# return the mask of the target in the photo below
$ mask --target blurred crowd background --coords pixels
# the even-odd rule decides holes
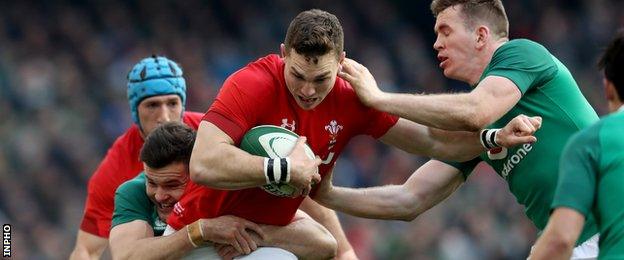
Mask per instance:
[[[338,16],[345,30],[345,48],[348,56],[368,66],[383,89],[396,92],[429,93],[465,91],[469,89],[465,84],[445,79],[438,68],[435,54],[432,48],[434,19],[429,12],[429,1],[377,1],[359,0],[337,1],[246,1],[242,0],[134,1],[0,1],[0,222],[13,224],[13,254],[16,259],[62,259],[67,257],[73,246],[83,209],[88,179],[111,144],[131,123],[126,94],[126,74],[135,62],[146,55],[161,54],[178,61],[183,67],[188,86],[188,110],[205,112],[227,76],[245,64],[269,53],[277,53],[290,20],[299,12],[314,7],[324,9]],[[481,165],[455,195],[412,222],[366,220],[340,215],[344,228],[360,259],[525,259],[536,236],[536,231],[510,193],[505,183],[487,166]],[[624,1],[586,0],[510,0],[504,1],[510,21],[511,38],[528,38],[542,43],[569,67],[589,101],[602,116],[606,111],[600,74],[594,66],[602,48],[618,27],[624,25]],[[352,141],[339,161],[335,179],[337,185],[361,187],[402,182],[427,159],[388,148],[366,136]]]

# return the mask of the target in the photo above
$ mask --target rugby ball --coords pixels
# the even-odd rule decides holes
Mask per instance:
[[[260,125],[249,130],[243,137],[241,141],[240,148],[245,151],[253,155],[272,158],[284,158],[288,156],[294,147],[299,136],[295,133],[284,128],[271,125]],[[283,197],[288,197],[293,195],[296,189],[288,184],[282,183],[280,184],[269,184],[262,186],[265,191],[273,195]],[[309,158],[314,159],[315,155],[309,146],[306,144],[304,149],[306,154]]]

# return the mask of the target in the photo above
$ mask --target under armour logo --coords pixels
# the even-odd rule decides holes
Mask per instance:
[[[182,217],[185,210],[180,203],[181,202],[178,202],[174,204],[174,206],[173,213],[178,216]]]

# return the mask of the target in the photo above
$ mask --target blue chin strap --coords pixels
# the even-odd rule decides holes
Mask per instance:
[[[137,63],[128,74],[127,95],[129,102],[133,121],[142,129],[139,118],[138,111],[138,107],[141,101],[152,96],[156,96],[173,94],[180,95],[182,107],[182,113],[184,113],[186,97],[186,87],[185,80],[182,76],[183,72],[177,63],[162,56],[153,56],[144,59]]]

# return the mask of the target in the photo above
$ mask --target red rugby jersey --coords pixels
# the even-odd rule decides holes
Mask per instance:
[[[138,126],[134,124],[121,136],[119,136],[107,153],[95,172],[91,177],[88,184],[88,191],[84,213],[80,228],[81,230],[100,237],[108,238],[110,230],[112,216],[114,208],[114,195],[117,187],[126,181],[135,177],[143,170],[143,165],[139,158],[140,150],[142,148],[144,141],[140,134]],[[196,130],[202,117],[202,113],[190,112],[185,112],[183,118],[184,123]]]
[[[366,134],[378,138],[385,134],[397,121],[397,117],[366,107],[359,100],[349,83],[339,77],[328,95],[318,106],[311,110],[304,110],[299,107],[286,86],[283,73],[285,64],[278,55],[268,55],[246,66],[232,75],[226,80],[217,97],[203,119],[214,124],[230,136],[238,146],[243,135],[252,127],[265,124],[285,127],[301,136],[306,136],[309,145],[316,155],[320,156],[324,163],[318,169],[322,177],[326,175],[349,140],[356,135]],[[272,195],[259,188],[254,188],[239,190],[217,190],[194,184],[190,184],[181,200],[177,203],[173,214],[169,216],[168,224],[177,229],[200,218],[211,218],[223,215],[235,215],[260,224],[287,225],[293,217],[303,198],[285,198]]]

